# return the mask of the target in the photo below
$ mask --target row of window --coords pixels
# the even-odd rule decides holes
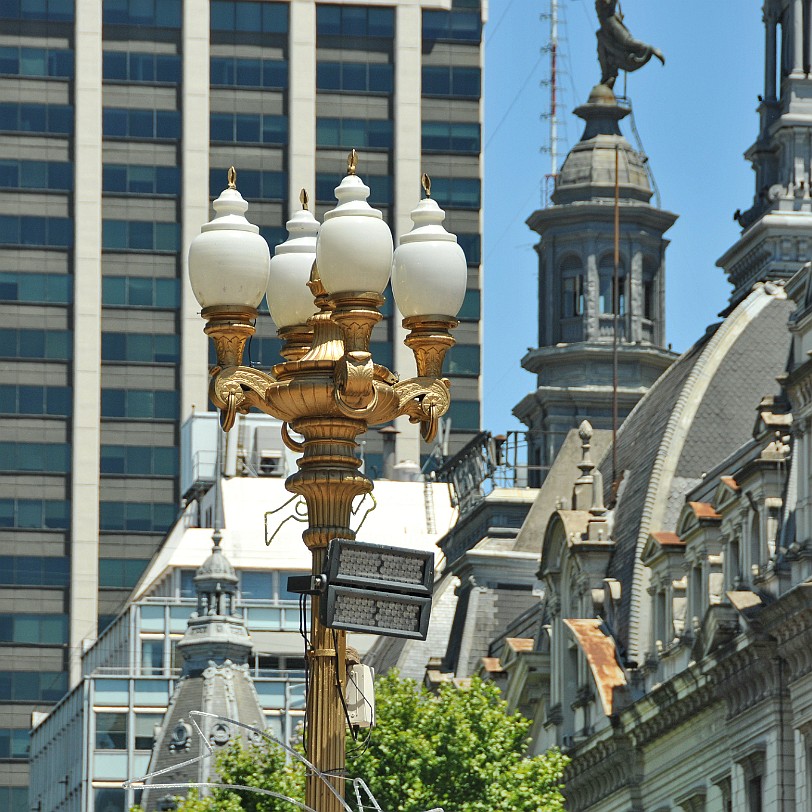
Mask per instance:
[[[0,74],[31,77],[69,78],[73,76],[74,59],[72,50],[65,49],[33,48],[28,47],[4,46],[0,48]]]
[[[45,161],[10,159],[2,159],[0,163],[0,187],[19,189],[35,189],[65,191],[71,191],[73,187],[73,165],[69,162]]]
[[[32,442],[0,442],[0,471],[7,472],[26,472],[67,473],[70,469],[70,446],[66,443]]]
[[[269,367],[281,361],[280,349],[283,343],[277,338],[252,336],[246,345],[243,363],[249,366]],[[216,354],[213,342],[209,342],[209,365],[216,364]],[[273,247],[276,243],[269,241],[269,245]]]
[[[446,373],[450,375],[463,376],[477,376],[480,372],[480,350],[478,346],[474,345],[465,345],[457,344],[451,349],[446,357],[445,366]]]
[[[128,735],[128,714],[124,712],[95,712],[95,749],[102,750],[126,750]],[[153,745],[154,728],[163,721],[163,714],[137,713],[133,715],[134,721],[134,750],[151,750]]]
[[[423,12],[422,22],[423,42],[438,41],[480,42],[482,29],[481,15],[477,12],[450,11],[437,11],[427,10]]]
[[[181,28],[181,0],[103,0],[103,24],[140,26],[177,29]]]
[[[104,192],[111,193],[144,194],[174,196],[178,194],[180,186],[180,169],[176,166],[132,165],[110,164],[103,164],[102,187]]]
[[[479,320],[481,313],[481,298],[480,291],[475,289],[471,289],[466,291],[462,306],[458,314],[459,319],[465,321],[475,321]]]
[[[180,246],[180,225],[176,223],[166,223],[146,221],[102,220],[102,248],[106,250],[140,250],[177,252]]]
[[[67,642],[68,629],[67,618],[64,614],[53,615],[47,614],[18,614],[0,614],[0,643],[23,643],[53,645],[63,644]]]
[[[7,586],[68,586],[70,577],[70,560],[66,557],[7,556],[0,556],[0,585]]]
[[[67,330],[19,329],[0,328],[0,357],[44,359],[62,361],[72,360],[72,339],[71,332]]]
[[[391,94],[393,90],[394,82],[394,68],[392,64],[386,63],[324,62],[320,61],[317,65],[316,86],[318,90],[325,91],[363,92]]]
[[[72,134],[74,125],[73,118],[73,109],[71,105],[4,102],[0,104],[0,130],[20,132],[31,132],[51,134]]]
[[[0,760],[7,759],[24,759],[28,758],[29,750],[29,733],[28,729],[13,728],[0,728]]]
[[[256,2],[249,0],[212,0],[210,7],[210,26],[212,31],[246,33],[285,34],[288,30],[288,8],[286,3]]]
[[[298,572],[275,572],[244,570],[239,573],[241,598],[249,600],[280,601],[294,601],[298,600],[299,595],[289,590],[287,585],[289,576],[297,576],[307,574]],[[187,576],[186,585],[182,579],[181,586],[182,594],[185,585],[187,590],[194,585]],[[182,576],[188,573],[195,574],[191,571],[183,571]]]
[[[481,93],[481,73],[480,68],[452,66],[425,66],[422,70],[422,95],[427,96],[452,97],[478,99]]]
[[[433,151],[475,153],[479,153],[481,140],[479,123],[422,122],[422,150],[427,151]]]
[[[130,589],[135,586],[150,560],[146,559],[121,559],[99,558],[99,587],[124,588]]]
[[[62,500],[32,499],[0,499],[0,528],[33,529],[67,529],[70,525],[70,503]],[[61,559],[41,559],[46,562],[58,561]],[[6,573],[0,571],[0,579]],[[0,557],[0,561],[6,560]]]
[[[0,701],[20,701],[35,702],[39,701],[54,702],[59,701],[66,692],[68,687],[67,672],[63,671],[56,672],[48,671],[0,671]]]
[[[74,0],[4,0],[0,5],[0,18],[38,21],[45,20],[55,22],[69,22],[74,20]]]
[[[393,8],[387,8],[371,6],[367,7],[358,5],[317,5],[317,35],[352,37],[373,37],[390,39],[394,37],[395,16]]]
[[[180,285],[178,279],[120,276],[105,276],[102,280],[102,304],[108,306],[163,308],[172,309],[178,306],[180,301]]]
[[[176,448],[170,447],[102,445],[100,456],[100,470],[102,474],[117,474],[133,476],[175,476],[178,471],[178,453]]]
[[[6,809],[10,812],[29,812],[28,799],[28,787],[12,787],[0,786],[0,808]]]
[[[178,418],[178,394],[174,391],[157,391],[130,389],[101,389],[101,417],[135,419],[160,419],[173,420]]]
[[[73,222],[70,218],[29,216],[0,215],[0,245],[49,247],[70,248],[73,243]]]
[[[561,299],[561,313],[563,318],[569,318],[583,315],[586,305],[585,300],[584,281],[582,275],[569,275],[562,278]],[[599,274],[599,294],[598,305],[600,314],[610,314],[614,312],[615,306],[615,294],[614,275],[611,270],[602,270]],[[652,281],[645,281],[643,285],[643,318],[652,319],[656,318],[656,306],[654,285]],[[627,280],[625,275],[620,275],[618,279],[617,300],[617,315],[626,315],[626,286]]]
[[[213,56],[210,61],[210,82],[211,86],[232,87],[256,87],[270,89],[283,89],[288,87],[288,65],[284,60],[272,59],[256,59],[233,57],[225,57]]]
[[[238,174],[238,183],[241,194],[247,199],[262,200],[284,200],[287,196],[287,173],[278,171],[252,170],[241,170]],[[210,170],[210,194],[216,197],[222,192],[227,174],[227,169],[218,168]]]
[[[477,431],[480,427],[480,404],[476,401],[465,401],[457,399],[452,399],[451,405],[445,419],[450,421],[452,430],[457,431]]]
[[[72,411],[72,388],[63,386],[26,385],[0,384],[0,413],[4,414],[27,415],[70,416]]]
[[[225,113],[210,113],[210,141],[231,142],[244,142],[283,145],[287,143],[287,117],[283,115],[273,115]]]
[[[102,332],[101,355],[103,361],[120,361],[144,363],[177,363],[179,359],[179,336],[171,334],[155,334]]]
[[[370,195],[368,201],[371,205],[382,206],[390,206],[393,201],[393,184],[391,176],[381,175],[365,175],[364,182],[370,189]],[[327,174],[317,173],[316,178],[316,198],[318,202],[335,204],[335,189],[337,185],[335,174]]]
[[[173,110],[163,110],[112,108],[104,107],[103,112],[103,136],[109,138],[158,139],[173,140],[180,138],[181,122],[180,112]]]
[[[16,301],[34,303],[69,304],[72,299],[72,285],[73,277],[65,274],[6,272],[0,272],[0,300],[7,301]]]
[[[119,51],[104,51],[102,67],[104,81],[112,81],[178,84],[181,80],[182,67],[180,56],[173,54],[162,54]]]
[[[432,196],[440,206],[445,207],[468,209],[479,209],[481,198],[481,181],[477,178],[437,178],[433,177],[431,187]]]
[[[101,501],[100,506],[100,530],[105,531],[149,532],[164,533],[174,521],[178,510],[173,503],[111,502]]]
[[[370,149],[390,149],[393,145],[393,121],[384,119],[368,119],[334,118],[318,117],[316,124],[316,142],[318,147],[327,147],[347,149],[358,147]]]

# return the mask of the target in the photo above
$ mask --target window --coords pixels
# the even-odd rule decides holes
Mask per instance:
[[[73,168],[70,162],[42,161],[8,159],[0,161],[0,187],[16,189],[30,189],[64,191],[71,191],[73,187]]]
[[[27,759],[29,754],[29,731],[26,729],[4,728],[0,728],[0,760],[5,759]]]
[[[102,474],[118,474],[130,476],[176,476],[178,469],[178,453],[175,447],[157,447],[138,445],[134,446],[112,445],[101,445],[100,470]]]
[[[424,42],[440,40],[470,42],[480,42],[482,26],[480,14],[476,12],[442,11],[424,11],[422,23]]]
[[[63,304],[69,304],[72,300],[72,277],[64,274],[0,272],[0,300],[48,304],[52,303]]]
[[[567,275],[562,280],[562,301],[561,314],[563,318],[570,318],[582,315],[584,310],[583,277],[579,274],[575,275]]]
[[[30,614],[0,614],[0,643],[59,645],[67,642],[67,619],[66,615]]]
[[[463,304],[458,314],[458,318],[463,321],[478,321],[481,315],[481,295],[479,290],[469,288],[466,292]]]
[[[135,750],[149,751],[153,748],[155,733],[155,728],[161,724],[163,720],[163,715],[159,713],[136,713],[134,716],[134,746]]]
[[[70,525],[70,502],[60,500],[24,499],[0,499],[0,528],[31,529],[68,529]],[[28,562],[28,558],[20,558],[21,566]],[[42,560],[47,562],[60,560],[47,558]],[[30,559],[35,562],[40,559]]]
[[[138,53],[122,51],[104,51],[103,56],[103,80],[108,81],[118,81],[135,83],[168,84],[179,84],[181,77],[181,61],[179,56],[172,54]]]
[[[133,333],[120,333],[104,332],[102,336],[102,349],[101,353],[103,361],[119,361],[153,363],[177,363],[179,359],[179,338],[175,335],[164,335]]]
[[[481,239],[479,234],[469,234],[461,233],[456,235],[458,243],[462,248],[469,265],[478,265],[481,261]]]
[[[748,812],[763,812],[763,798],[762,775],[756,775],[748,779],[747,786],[747,794]]]
[[[210,63],[210,82],[211,86],[238,87],[259,87],[269,89],[285,89],[288,85],[288,64],[285,60],[265,59],[251,59],[232,57],[212,56]]]
[[[287,173],[278,171],[240,170],[238,174],[239,189],[244,198],[259,200],[285,200],[287,196]],[[218,196],[224,188],[224,181],[227,177],[227,169],[210,169],[210,192],[212,196]]]
[[[11,414],[70,416],[72,409],[72,391],[70,387],[53,387],[33,385],[0,385],[0,413]]]
[[[599,300],[600,312],[604,314],[612,314],[614,307],[614,261],[612,257],[606,257],[601,260],[599,267]],[[618,315],[625,315],[625,290],[626,286],[625,271],[621,263],[618,267]]]
[[[317,65],[317,89],[324,91],[338,91],[364,93],[392,93],[394,84],[394,74],[393,65],[387,63],[333,62],[324,62],[320,61]]]
[[[10,46],[0,47],[0,74],[33,77],[68,78],[73,77],[73,52],[66,49],[33,48]]]
[[[449,352],[446,357],[447,358],[445,366],[447,374],[461,376],[477,376],[480,372],[480,350],[478,346],[474,345],[464,345],[456,344]]]
[[[161,196],[178,196],[180,189],[180,172],[178,167],[135,165],[123,165],[105,164],[103,168],[103,191],[109,193],[141,194]]]
[[[148,559],[117,559],[99,558],[99,587],[124,588],[130,589],[134,587],[143,573],[149,561]]]
[[[10,787],[4,786],[0,788],[0,808],[6,809],[10,812],[29,812],[28,797],[28,787]]]
[[[70,248],[73,243],[73,224],[71,218],[53,217],[21,216],[0,215],[0,245],[8,245],[26,247],[45,247]]]
[[[435,96],[479,99],[481,92],[481,77],[479,68],[446,66],[424,66],[422,70],[422,92],[424,96]]]
[[[361,147],[369,149],[390,149],[393,144],[393,124],[392,120],[378,119],[322,118],[317,118],[317,147],[333,147],[349,149],[355,147]]]
[[[141,250],[175,252],[179,251],[180,239],[180,229],[179,224],[143,221],[102,220],[102,249],[108,250],[141,251]]]
[[[210,116],[210,137],[212,141],[229,142],[261,143],[283,145],[287,143],[287,117],[283,115],[270,115],[223,113],[212,112]]]
[[[274,597],[273,580],[273,572],[251,571],[247,570],[240,572],[240,591],[243,599],[256,600],[272,600]]]
[[[341,6],[325,5],[317,5],[317,35],[322,36],[367,37],[377,37],[390,39],[394,37],[394,10],[390,8],[355,6],[345,5]]]
[[[422,122],[422,151],[457,152],[476,154],[480,152],[480,125],[476,123],[463,123],[433,122]]]
[[[364,182],[370,189],[370,195],[368,201],[371,205],[382,206],[391,206],[393,201],[393,185],[391,176],[385,175],[364,175]],[[324,203],[335,203],[335,189],[338,184],[335,174],[317,173],[316,178],[316,201]]]
[[[656,319],[656,310],[655,285],[654,280],[648,279],[644,279],[643,284],[644,318],[650,320]]]
[[[0,700],[11,701],[42,701],[55,702],[61,699],[68,687],[66,672],[38,671],[0,671]]]
[[[144,277],[112,276],[105,276],[102,280],[102,304],[106,306],[118,306],[132,308],[147,308],[174,309],[180,305],[180,288],[178,279],[168,279]]]
[[[0,556],[0,585],[7,586],[67,586],[69,582],[70,568],[68,557],[55,557],[51,558],[31,556]]]
[[[181,25],[181,0],[103,0],[103,21],[105,25],[127,25],[178,29]]]
[[[247,342],[243,360],[244,365],[270,367],[282,360],[280,353],[282,342],[277,338],[258,338],[254,336]],[[216,356],[213,342],[209,344],[209,361],[210,365],[216,364]],[[263,233],[261,228],[260,233],[269,243],[272,247],[276,243]]]
[[[125,418],[130,419],[160,419],[173,420],[178,418],[178,394],[173,391],[160,391],[125,389],[102,389],[101,396],[101,417]]]
[[[127,713],[96,712],[95,717],[95,750],[127,750]]]
[[[480,424],[480,404],[476,401],[453,400],[446,418],[451,421],[451,431],[475,431],[479,430]]]
[[[141,645],[141,674],[154,676],[162,673],[164,666],[164,642],[162,638],[158,640],[142,640]]]
[[[481,191],[481,181],[477,178],[441,178],[432,178],[431,192],[433,197],[441,207],[469,209],[476,209],[480,207]]]
[[[50,105],[30,103],[0,103],[0,129],[8,131],[23,132],[32,132],[50,134],[73,134],[73,107],[69,105]]]
[[[100,530],[105,531],[153,532],[165,532],[175,520],[177,509],[173,503],[155,503],[115,502],[101,501],[100,506]]]
[[[180,113],[174,110],[129,109],[104,107],[103,112],[103,134],[105,138],[153,139],[174,140],[180,138],[180,126],[181,122]]]
[[[11,329],[0,328],[0,356],[16,358],[37,358],[53,360],[70,360],[72,356],[72,337],[70,331],[65,330]]]
[[[71,22],[74,18],[74,7],[73,0],[4,0],[0,5],[0,18],[27,20],[46,20],[54,22]]]
[[[67,443],[27,442],[0,442],[0,471],[20,472],[65,473],[70,472],[70,447]]]
[[[212,0],[210,10],[210,25],[212,31],[243,33],[258,33],[285,34],[288,30],[288,11],[287,4],[281,3],[251,2],[247,0]]]

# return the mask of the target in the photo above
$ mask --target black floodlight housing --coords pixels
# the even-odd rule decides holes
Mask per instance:
[[[323,573],[324,592],[320,604],[320,618],[323,624],[336,629],[415,639],[425,640],[428,628],[434,572],[433,553],[361,542],[345,539],[333,539],[330,543]]]

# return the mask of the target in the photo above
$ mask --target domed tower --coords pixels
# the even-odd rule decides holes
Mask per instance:
[[[652,191],[646,168],[647,156],[633,148],[621,133],[619,122],[631,113],[630,107],[620,103],[607,83],[594,86],[587,102],[574,111],[586,124],[581,140],[570,151],[557,178],[549,207],[535,211],[526,223],[541,237],[536,247],[539,258],[539,310],[538,345],[522,359],[522,367],[537,375],[537,389],[514,407],[514,414],[529,427],[531,485],[540,485],[567,432],[587,418],[596,429],[612,429],[616,371],[617,420],[621,421],[676,356],[665,348],[665,252],[668,242],[663,235],[676,220],[676,215],[651,205]],[[617,227],[619,255],[615,290],[615,232]]]
[[[214,531],[212,553],[197,571],[194,579],[197,595],[197,608],[190,618],[184,635],[177,645],[183,659],[182,674],[156,737],[148,772],[154,772],[182,764],[209,753],[194,725],[197,725],[215,752],[238,737],[247,735],[245,729],[221,720],[205,716],[192,716],[189,711],[202,711],[264,729],[264,717],[247,663],[253,647],[244,622],[236,607],[238,576],[220,547],[220,532]],[[157,777],[155,783],[180,783],[216,781],[213,758],[207,757]],[[146,784],[141,803],[146,812],[173,808],[171,798],[183,792],[153,788]]]

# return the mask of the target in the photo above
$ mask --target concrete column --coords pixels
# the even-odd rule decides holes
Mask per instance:
[[[792,74],[803,74],[803,49],[804,37],[803,14],[803,4],[804,0],[792,0]]]
[[[289,7],[289,65],[297,68],[289,71],[289,109],[288,182],[289,186],[288,197],[289,211],[291,215],[300,208],[299,193],[301,188],[306,188],[311,198],[315,201],[316,105],[316,5],[314,0],[291,0]]]
[[[83,643],[94,639],[97,633],[98,591],[100,408],[101,353],[101,278],[102,82],[102,4],[91,0],[79,0],[75,7],[75,102],[74,147],[75,154],[74,229],[73,389],[71,520],[71,576],[70,587],[69,680],[72,688],[80,680]]]
[[[396,246],[401,235],[406,233],[413,227],[410,215],[420,198],[421,189],[420,185],[422,148],[421,102],[422,42],[422,16],[420,2],[398,3],[395,13],[395,50],[397,57],[395,68],[394,115],[394,142],[393,165],[395,198],[394,203],[393,234]],[[405,416],[395,421],[399,434],[396,438],[396,458],[398,462],[408,459],[420,462],[420,445],[419,426],[410,423]],[[402,343],[405,333],[401,325],[402,317],[395,307],[394,317],[394,366],[402,379],[417,374],[412,352]]]
[[[211,219],[209,183],[209,65],[209,3],[205,0],[184,0],[182,37],[183,69],[181,165],[182,169],[181,244],[182,248],[181,313],[181,377],[180,418],[182,423],[195,410],[206,411],[208,399],[208,340],[203,331],[204,322],[200,316],[200,307],[193,294],[188,278],[188,252],[190,243],[200,232],[201,226]]]
[[[765,25],[765,83],[764,96],[765,100],[775,100],[776,94],[776,20],[770,15],[765,15],[764,21]]]

